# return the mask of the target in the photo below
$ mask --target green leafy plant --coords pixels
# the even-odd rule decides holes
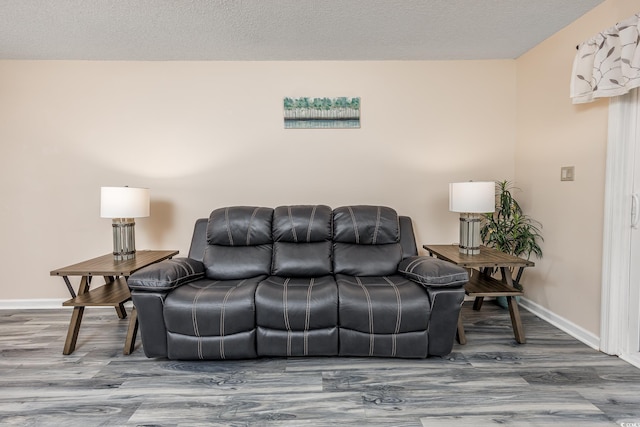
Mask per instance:
[[[539,242],[544,240],[541,234],[542,225],[537,221],[524,214],[519,204],[513,196],[512,191],[517,190],[510,181],[504,181],[496,182],[496,211],[484,215],[480,231],[481,237],[486,246],[491,247],[503,252],[528,259],[533,255],[541,259],[543,255]]]

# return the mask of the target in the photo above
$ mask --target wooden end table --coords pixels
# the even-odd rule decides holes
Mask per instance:
[[[114,306],[119,319],[128,317],[123,304],[132,298],[126,280],[132,273],[151,264],[170,258],[178,254],[176,250],[156,251],[147,250],[136,252],[135,259],[116,261],[111,253],[62,268],[51,271],[50,276],[62,276],[72,298],[64,302],[62,306],[70,306],[74,307],[63,351],[64,356],[74,352],[85,306]],[[133,351],[138,328],[138,322],[135,307],[132,308],[123,354],[128,355]],[[103,276],[105,282],[103,286],[90,290],[92,276]],[[68,276],[81,276],[77,296],[72,286]]]
[[[422,245],[431,255],[468,269],[470,277],[469,281],[465,286],[465,294],[475,298],[473,306],[474,310],[480,310],[485,297],[497,297],[502,296],[507,299],[515,340],[519,343],[526,343],[525,333],[523,328],[517,302],[514,297],[523,295],[523,292],[516,288],[525,267],[534,266],[534,262],[504,253],[492,248],[481,246],[480,254],[474,255],[461,254],[457,245]],[[461,345],[467,343],[461,313],[458,323],[458,340]],[[502,280],[496,279],[490,276],[494,268],[500,268]],[[511,268],[515,272],[517,268],[516,279],[512,277]]]

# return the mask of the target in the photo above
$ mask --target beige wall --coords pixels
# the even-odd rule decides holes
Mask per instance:
[[[110,220],[99,218],[99,186],[116,185],[146,186],[152,189],[152,217],[137,220],[138,248],[178,249],[186,256],[193,221],[217,207],[236,204],[275,206],[294,203],[357,204],[386,204],[414,218],[419,242],[449,243],[457,241],[457,215],[447,211],[447,183],[454,181],[515,179],[524,210],[543,223],[545,257],[523,277],[528,298],[591,333],[599,336],[604,183],[608,101],[574,107],[568,99],[569,77],[576,44],[638,11],[626,0],[609,0],[515,61],[399,62],[126,62],[0,61],[0,231],[0,265],[4,273],[0,288],[0,300],[67,297],[62,280],[48,275],[55,268],[111,251]],[[358,130],[283,130],[282,103],[283,96],[360,96],[362,100],[362,128]],[[576,182],[559,182],[560,166],[575,165]]]
[[[413,217],[420,243],[449,243],[457,241],[457,215],[448,211],[448,181],[514,179],[516,118],[516,61],[404,62],[130,62],[0,61],[0,175],[2,179],[0,218],[0,264],[4,275],[0,287],[0,300],[67,297],[62,279],[48,276],[50,270],[111,251],[110,220],[99,218],[99,186],[149,186],[152,196],[152,217],[137,220],[137,248],[178,249],[186,256],[194,220],[218,207],[236,204],[275,206],[282,204],[323,203],[336,207],[345,204],[385,204]],[[358,130],[283,130],[282,99],[286,96],[360,96],[362,100],[362,128]]]
[[[637,3],[623,0],[609,0],[521,57],[517,61],[517,114],[516,181],[522,191],[522,205],[525,210],[544,224],[544,258],[525,274],[526,297],[597,336],[600,334],[601,275],[604,195],[608,101],[602,100],[586,105],[572,105],[568,97],[571,68],[577,45],[597,33],[638,12]],[[576,180],[572,182],[560,182],[560,167],[575,165]]]

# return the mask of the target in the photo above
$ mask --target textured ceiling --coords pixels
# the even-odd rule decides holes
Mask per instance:
[[[0,0],[0,59],[154,60],[441,60],[464,59],[511,59],[517,57],[593,8],[604,0]]]

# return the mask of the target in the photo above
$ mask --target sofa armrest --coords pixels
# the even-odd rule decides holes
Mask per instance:
[[[469,278],[468,272],[463,268],[456,265],[450,262],[427,256],[414,256],[406,258],[399,263],[398,270],[400,273],[409,279],[426,287],[451,287],[460,286],[468,282]]]
[[[205,274],[204,263],[190,258],[174,258],[153,264],[133,273],[127,280],[130,289],[134,290],[159,291],[168,291],[187,283],[203,278]]]

